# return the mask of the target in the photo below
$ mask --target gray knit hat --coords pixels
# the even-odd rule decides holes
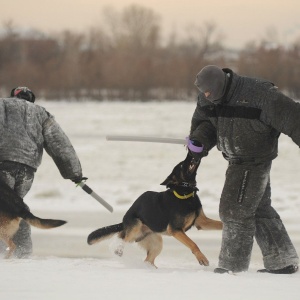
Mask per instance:
[[[209,65],[205,67],[197,74],[195,84],[202,93],[210,92],[210,95],[206,98],[209,100],[213,102],[219,100],[224,95],[226,88],[226,84],[227,80],[225,72],[220,68],[214,65]]]

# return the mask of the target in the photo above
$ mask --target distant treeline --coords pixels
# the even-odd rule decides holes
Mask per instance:
[[[175,31],[167,38],[162,38],[160,20],[159,16],[150,9],[136,5],[132,5],[119,12],[111,8],[103,12],[103,25],[90,29],[83,33],[64,31],[50,36],[37,31],[21,32],[9,21],[3,24],[3,33],[0,37],[0,96],[6,96],[12,88],[22,85],[30,87],[38,98],[53,99],[64,99],[127,100],[146,101],[154,99],[185,100],[194,99],[197,91],[194,85],[195,77],[202,67],[209,63],[231,68],[242,75],[260,77],[273,81],[279,88],[293,97],[300,99],[300,39],[288,45],[275,42],[270,38],[258,41],[249,41],[248,45],[238,51],[224,48],[222,37],[214,23],[205,23],[199,26],[192,26],[179,38]]]

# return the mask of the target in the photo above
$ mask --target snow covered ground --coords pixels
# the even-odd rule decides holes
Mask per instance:
[[[95,200],[70,181],[62,179],[52,160],[45,153],[42,165],[37,172],[35,181],[25,200],[34,214],[41,217],[66,219],[68,223],[62,227],[46,231],[32,228],[34,247],[34,254],[31,259],[19,260],[0,260],[1,275],[0,286],[0,299],[31,299],[65,299],[167,299],[265,299],[299,299],[299,285],[300,273],[288,275],[257,274],[256,270],[263,267],[260,251],[255,243],[249,272],[236,275],[224,275],[214,274],[213,270],[217,265],[221,236],[221,232],[203,232],[192,229],[188,233],[210,260],[210,267],[200,266],[188,249],[170,237],[164,237],[164,248],[156,262],[158,270],[143,263],[146,254],[134,244],[127,246],[123,257],[119,258],[112,253],[118,239],[113,239],[91,246],[87,245],[86,238],[90,232],[100,227],[120,222],[124,213],[138,196],[146,190],[165,190],[160,184],[169,174],[176,163],[184,159],[186,151],[184,146],[179,145],[127,142],[107,142],[105,136],[109,134],[158,136],[163,137],[184,138],[189,132],[190,120],[196,103],[172,102],[138,103],[108,102],[97,103],[91,102],[76,103],[64,102],[38,102],[54,115],[70,138],[81,160],[84,174],[88,179],[87,184],[115,208],[112,214]],[[271,176],[273,200],[273,206],[278,210],[300,255],[299,215],[300,211],[300,150],[288,137],[281,135],[280,140],[279,156],[274,162]],[[213,150],[200,166],[197,178],[200,196],[205,212],[209,217],[218,218],[218,203],[224,180],[226,163],[219,152]]]

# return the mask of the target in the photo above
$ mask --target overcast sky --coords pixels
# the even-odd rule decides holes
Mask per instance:
[[[117,9],[121,9],[131,4],[135,3],[151,9],[161,16],[161,28],[166,37],[174,27],[178,32],[190,24],[202,25],[206,22],[214,22],[219,30],[224,34],[224,44],[229,47],[237,48],[244,46],[249,40],[259,40],[267,35],[271,28],[276,31],[281,42],[287,42],[294,41],[296,37],[300,37],[300,0],[194,0],[77,0],[0,0],[0,19],[2,28],[4,22],[12,20],[16,27],[26,28],[33,27],[47,33],[67,29],[79,31],[83,31],[100,23],[103,6],[112,6]]]

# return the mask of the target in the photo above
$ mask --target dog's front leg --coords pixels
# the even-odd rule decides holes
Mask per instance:
[[[189,248],[196,257],[198,261],[201,265],[207,266],[209,265],[209,261],[208,260],[205,256],[200,250],[198,246],[184,233],[186,232],[175,230],[171,230],[173,229],[168,228],[168,232],[175,238]]]
[[[201,209],[199,216],[196,218],[195,223],[196,228],[199,230],[203,229],[204,230],[222,230],[223,226],[222,222],[220,221],[211,219],[205,216],[203,209]]]

